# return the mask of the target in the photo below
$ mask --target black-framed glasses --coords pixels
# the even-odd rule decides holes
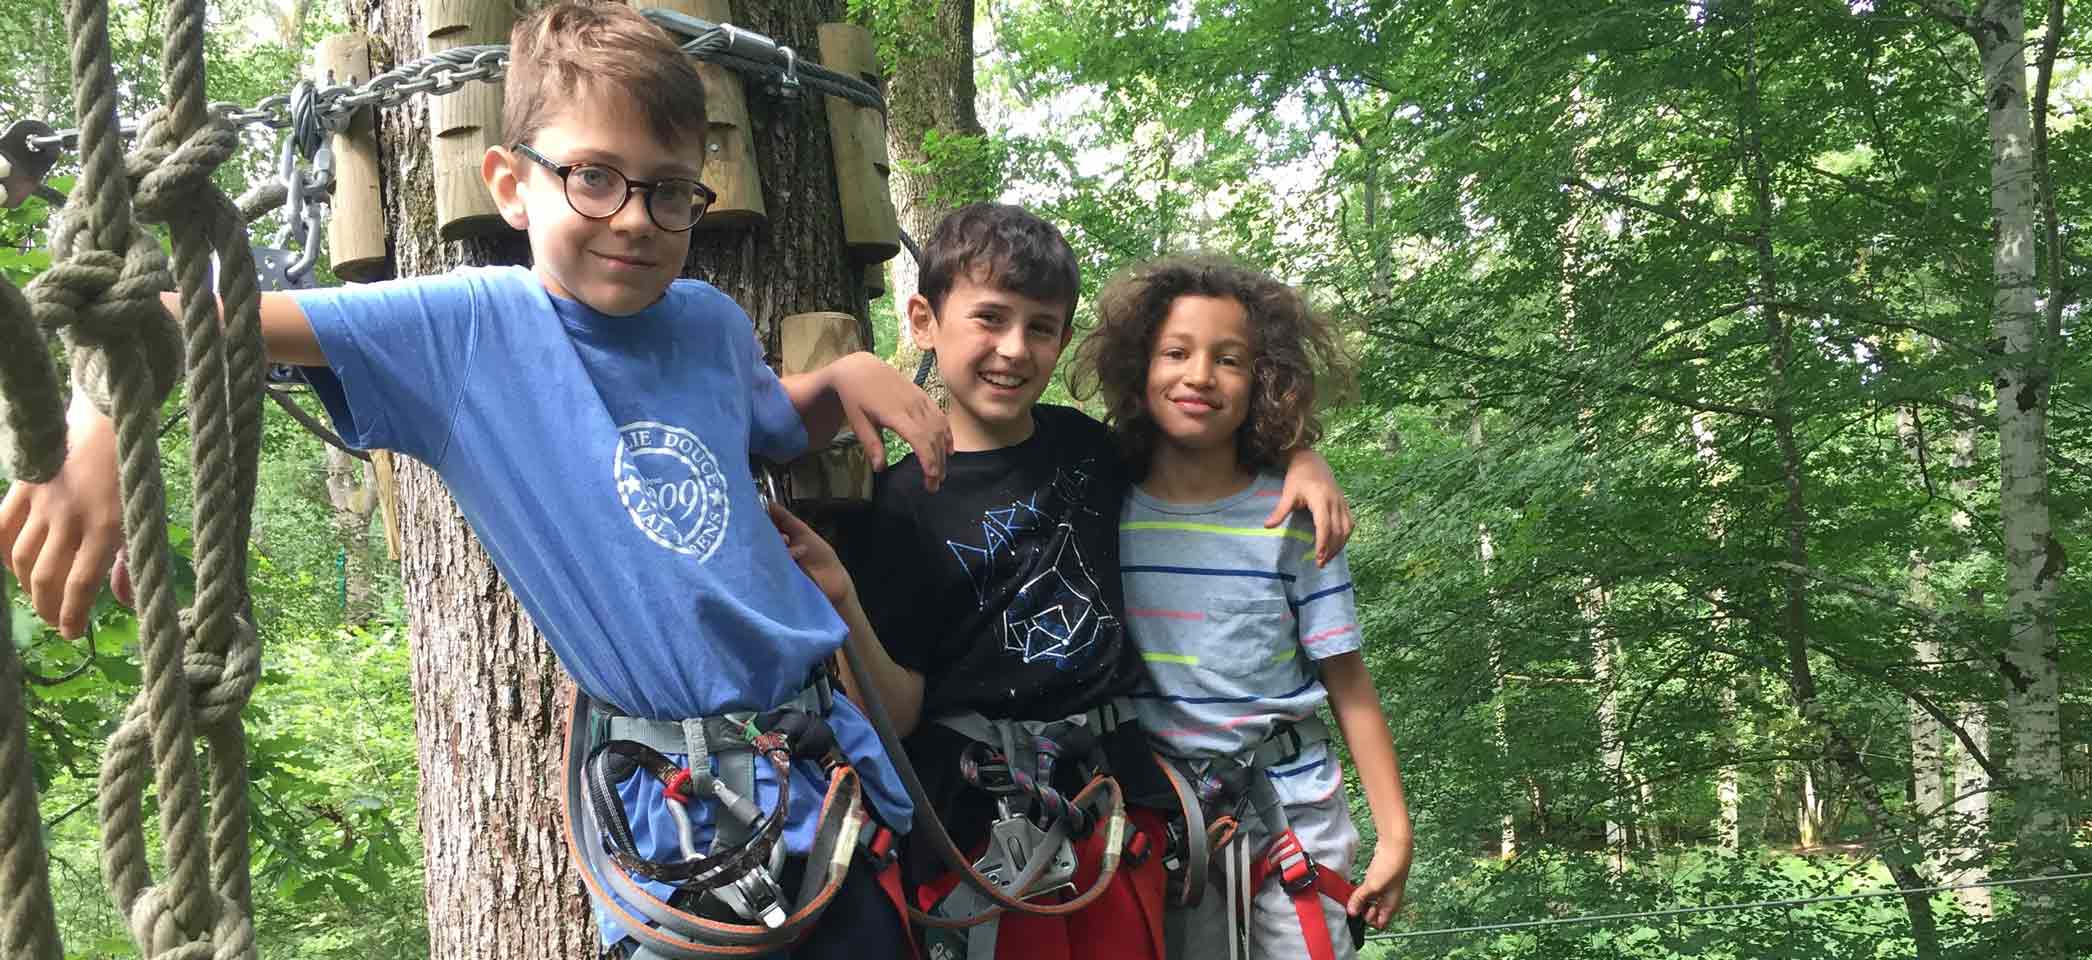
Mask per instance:
[[[557,164],[526,144],[516,144],[514,150],[561,177],[565,199],[577,214],[589,219],[606,220],[620,212],[634,190],[645,193],[645,208],[651,220],[665,232],[689,231],[718,197],[714,191],[697,180],[671,177],[648,181],[632,178],[605,164],[590,162]]]

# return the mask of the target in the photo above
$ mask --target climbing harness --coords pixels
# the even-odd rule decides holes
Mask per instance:
[[[1052,783],[1056,768],[1063,759],[1079,764],[1090,786],[1105,780],[1102,742],[1131,712],[1124,704],[1110,703],[1084,714],[1056,721],[991,720],[974,711],[950,715],[932,721],[968,740],[957,761],[964,782],[995,797],[997,817],[988,825],[986,847],[979,858],[961,864],[959,883],[915,919],[929,928],[926,940],[933,953],[941,942],[969,957],[993,958],[999,931],[999,901],[981,891],[982,885],[1030,904],[1044,897],[1072,897],[1086,904],[1095,900],[1113,878],[1102,874],[1087,892],[1078,892],[1074,882],[1078,867],[1074,841],[1090,833],[1099,820],[1096,808],[1063,795]],[[1114,791],[1119,815],[1123,817],[1123,797]]]
[[[638,958],[660,957],[672,960],[751,956],[785,949],[811,929],[844,880],[866,822],[857,774],[841,755],[825,719],[833,701],[825,670],[794,701],[764,714],[743,713],[666,722],[626,716],[577,693],[571,710],[566,765],[565,829],[570,848],[597,907],[618,920],[639,945]],[[781,841],[789,810],[790,766],[795,760],[819,763],[830,780],[800,890],[789,899],[778,883],[786,852]],[[641,854],[617,788],[640,771],[656,780],[678,831],[679,861],[653,861]],[[776,801],[767,813],[756,806],[756,763],[768,763],[778,783]],[[699,802],[712,803],[714,828],[710,847],[700,850],[688,807]],[[677,886],[679,894],[665,902],[639,885],[644,880]],[[705,916],[706,897],[738,919],[726,922]],[[669,760],[669,754],[684,754],[686,765]]]
[[[1171,901],[1177,907],[1196,907],[1216,881],[1223,889],[1229,926],[1230,960],[1248,956],[1248,930],[1256,891],[1275,879],[1288,896],[1299,920],[1310,960],[1332,960],[1335,954],[1320,902],[1324,897],[1346,905],[1355,887],[1347,878],[1314,861],[1293,830],[1267,771],[1297,759],[1307,748],[1330,740],[1326,724],[1318,717],[1281,724],[1258,746],[1232,757],[1191,759],[1156,756],[1180,812],[1168,827],[1163,861],[1171,876]],[[1244,833],[1268,838],[1262,851],[1250,851]],[[1353,917],[1350,934],[1355,948],[1364,936],[1362,922]],[[1218,877],[1211,875],[1211,864],[1217,858],[1223,863]]]
[[[865,684],[854,692],[896,769],[916,810],[911,834],[920,836],[965,887],[986,902],[977,911],[958,916],[935,916],[908,905],[909,920],[928,929],[959,929],[987,923],[1003,910],[1046,916],[1067,916],[1092,904],[1110,885],[1128,848],[1126,804],[1118,782],[1109,776],[1094,776],[1066,805],[1091,812],[1106,831],[1098,876],[1091,888],[1059,903],[1037,904],[1014,892],[1032,889],[1049,868],[1060,843],[1049,831],[1006,886],[985,877],[954,841],[908,757],[903,742],[875,685]],[[853,676],[870,676],[867,654],[858,648],[871,640],[852,633],[842,648]]]

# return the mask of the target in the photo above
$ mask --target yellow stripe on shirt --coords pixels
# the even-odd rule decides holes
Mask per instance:
[[[1153,652],[1145,652],[1141,655],[1143,660],[1149,662],[1172,663],[1194,666],[1199,665],[1199,658],[1194,655]]]
[[[1181,521],[1127,521],[1120,524],[1121,531],[1161,530],[1239,536],[1262,537],[1287,537],[1312,545],[1315,539],[1311,533],[1286,527],[1272,528],[1252,527],[1248,528]]]

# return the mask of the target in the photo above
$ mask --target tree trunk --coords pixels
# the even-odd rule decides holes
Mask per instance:
[[[1991,154],[1994,289],[1992,348],[1997,356],[1993,370],[1999,438],[2000,488],[2006,575],[2005,619],[2009,635],[2003,664],[2007,711],[2013,732],[2011,768],[2016,791],[2018,853],[2027,869],[2038,872],[2053,864],[2069,835],[2052,788],[2062,777],[2059,719],[2059,653],[2055,606],[2065,555],[2051,528],[2047,458],[2048,350],[2053,348],[2036,304],[2036,212],[2034,137],[2026,88],[2026,31],[2023,7],[2017,0],[1985,0],[1972,30],[1982,65]]]
[[[1489,661],[1493,691],[1492,714],[1497,745],[1508,766],[1510,747],[1508,734],[1507,671],[1501,641],[1493,632],[1489,644]],[[1507,861],[1516,857],[1518,850],[1516,819],[1508,804],[1508,798],[1512,793],[1506,792],[1506,808],[1500,817],[1500,858]],[[1476,524],[1478,557],[1484,581],[1488,579],[1495,560],[1495,548],[1493,536],[1486,522]],[[1469,437],[1470,445],[1479,450],[1484,443],[1480,407],[1472,412]]]
[[[402,461],[399,478],[405,596],[414,648],[413,688],[421,770],[420,818],[425,843],[431,960],[525,960],[593,957],[596,940],[576,869],[567,859],[560,817],[562,708],[570,686],[547,646],[516,604],[431,470]],[[769,222],[750,231],[697,232],[687,272],[708,280],[738,301],[766,335],[783,315],[819,309],[866,314],[860,274],[843,247],[823,97],[809,95],[797,103],[776,101],[750,88],[749,111]],[[396,276],[426,275],[466,263],[526,263],[529,251],[521,233],[445,244],[438,240],[434,215],[426,99],[417,99],[383,116],[380,134]],[[738,3],[734,22],[802,50],[816,50],[815,24],[841,18],[842,1],[750,2]],[[421,4],[410,0],[365,0],[356,10],[402,62],[422,52]]]
[[[1598,697],[1596,708],[1602,775],[1607,785],[1608,802],[1605,807],[1604,840],[1609,863],[1616,873],[1626,870],[1635,803],[1634,795],[1624,788],[1627,780],[1625,745],[1618,727],[1618,686],[1619,674],[1613,637],[1603,629],[1602,620],[1606,602],[1605,591],[1594,583],[1589,583],[1577,598],[1592,656],[1592,669]]]
[[[983,137],[975,102],[974,50],[975,0],[932,0],[924,4],[905,4],[881,41],[892,43],[897,62],[887,65],[888,151],[893,163],[890,185],[901,228],[918,244],[925,243],[938,221],[964,203],[984,197],[966,197],[943,177],[925,148],[926,137]],[[905,249],[890,262],[890,288],[896,311],[897,345],[892,362],[912,377],[922,362],[922,354],[907,334],[905,304],[918,290],[919,264]],[[924,385],[941,405],[945,399],[945,390],[933,366]]]
[[[1947,785],[1948,756],[1944,748],[1945,731],[1935,716],[1912,697],[1907,704],[1912,807],[1929,852],[1926,870],[1940,877],[1952,830],[1946,823],[1950,798]],[[1911,549],[1907,591],[1911,605],[1928,611],[1936,608],[1930,558],[1921,547]],[[1936,675],[1943,651],[1932,624],[1920,622],[1911,644],[1912,661],[1924,675]],[[1897,410],[1896,433],[1915,466],[1923,470],[1927,455],[1914,408],[1908,407]]]
[[[1805,764],[1800,767],[1800,778],[1798,786],[1797,825],[1798,846],[1804,850],[1812,849],[1821,845],[1823,838],[1822,833],[1826,818],[1824,799],[1817,788],[1817,780],[1813,765]]]
[[[325,450],[326,482],[337,540],[343,547],[343,560],[341,565],[343,622],[353,625],[362,624],[370,615],[375,576],[371,568],[369,537],[372,517],[378,504],[375,472],[370,464],[329,445]]]
[[[1803,724],[1820,732],[1828,759],[1832,761],[1879,831],[1895,830],[1898,822],[1854,743],[1819,699],[1810,659],[1807,581],[1809,516],[1805,498],[1807,468],[1797,437],[1791,376],[1794,362],[1794,333],[1782,308],[1772,233],[1774,212],[1771,168],[1762,141],[1763,119],[1754,3],[1745,0],[1738,11],[1744,48],[1743,97],[1739,128],[1749,178],[1759,305],[1769,352],[1768,408],[1781,464],[1786,567],[1785,602],[1777,627],[1785,648],[1789,687]],[[1922,960],[1939,957],[1941,948],[1929,897],[1915,893],[1902,896],[1910,920],[1915,955]],[[1899,887],[1910,889],[1928,885],[1918,863],[1922,854],[1891,840],[1880,847],[1881,858]]]
[[[1740,851],[1741,786],[1738,766],[1732,762],[1721,765],[1717,777],[1718,821],[1716,828],[1718,846],[1726,853],[1735,854]],[[1728,472],[1721,462],[1711,415],[1697,411],[1690,419],[1690,430],[1694,438],[1694,452],[1708,487],[1719,488],[1727,478]],[[1720,743],[1732,758],[1739,755],[1736,684],[1733,678],[1724,681],[1719,691]],[[1717,586],[1710,593],[1714,634],[1722,638],[1729,632],[1731,624],[1725,612],[1726,591]],[[1706,523],[1709,540],[1718,549],[1726,549],[1726,524],[1721,505],[1718,501],[1710,511]]]

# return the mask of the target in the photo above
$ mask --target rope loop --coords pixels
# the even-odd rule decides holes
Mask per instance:
[[[143,947],[142,954],[144,960],[216,960],[216,936],[194,937],[182,930],[175,916],[175,906],[158,885],[145,888],[132,904],[127,919],[135,941]],[[220,918],[228,911],[237,909],[222,896],[217,896]],[[221,920],[215,927],[222,929],[227,925]]]
[[[50,361],[45,337],[36,324],[33,310],[21,291],[4,277],[0,277],[0,415],[0,455],[9,476],[31,483],[43,483],[56,475],[65,457],[64,407],[55,368]]]

